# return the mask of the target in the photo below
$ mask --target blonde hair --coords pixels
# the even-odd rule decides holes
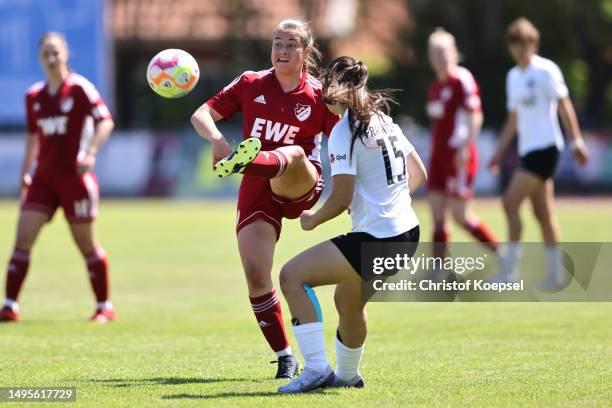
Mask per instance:
[[[535,45],[536,49],[539,46],[540,36],[539,32],[535,26],[525,17],[520,17],[512,22],[508,27],[506,33],[506,40],[508,44],[514,44],[519,43]]]
[[[451,33],[447,32],[443,27],[437,27],[430,35],[428,41],[428,47],[430,48],[434,46],[442,46],[444,47],[451,46],[457,49],[455,37]]]
[[[317,73],[319,68],[318,63],[321,57],[321,54],[315,44],[315,38],[311,24],[297,19],[285,19],[279,23],[273,32],[273,38],[280,32],[291,32],[296,34],[300,38],[301,44],[303,49],[310,48],[311,52],[305,57],[303,69],[313,74]]]

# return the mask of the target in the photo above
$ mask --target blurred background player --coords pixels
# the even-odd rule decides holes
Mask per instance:
[[[449,233],[446,221],[447,208],[449,208],[456,223],[493,251],[497,249],[497,239],[490,230],[474,213],[470,207],[470,201],[473,195],[473,184],[478,168],[478,154],[475,139],[479,132],[483,121],[479,91],[479,87],[471,73],[465,68],[458,65],[459,56],[454,36],[443,29],[438,27],[430,36],[428,43],[428,52],[430,63],[436,75],[436,79],[430,84],[428,91],[427,112],[432,121],[432,148],[428,171],[428,198],[434,222],[434,231],[432,241],[441,244],[434,245],[434,256],[444,256],[445,245],[449,240]]]
[[[24,199],[22,204],[13,253],[9,261],[6,282],[6,300],[0,314],[0,321],[17,321],[19,317],[18,296],[29,267],[30,251],[43,225],[49,221],[58,207],[62,207],[74,241],[85,259],[91,283],[96,299],[96,312],[90,320],[101,323],[115,319],[115,311],[109,299],[109,274],[106,254],[96,241],[94,233],[94,220],[97,214],[99,195],[98,183],[93,170],[97,152],[112,132],[114,124],[109,111],[94,86],[85,78],[71,71],[68,65],[68,46],[62,34],[50,32],[43,35],[39,42],[39,59],[47,78],[46,82],[39,82],[30,87],[26,95],[27,133],[25,156],[20,176]],[[36,168],[32,177],[28,174],[35,160]]]
[[[310,25],[298,20],[286,20],[281,22],[273,32],[271,56],[272,68],[261,72],[246,71],[196,111],[192,117],[192,123],[199,135],[211,142],[216,175],[225,176],[239,172],[244,174],[238,196],[236,229],[239,251],[246,277],[251,305],[259,325],[270,346],[278,358],[277,378],[292,378],[298,370],[298,361],[292,354],[285,331],[279,298],[273,286],[271,275],[275,247],[280,235],[282,218],[297,218],[303,210],[311,208],[317,201],[323,188],[319,155],[322,133],[329,135],[338,117],[329,111],[322,99],[321,84],[307,71],[317,66],[313,58],[318,54]],[[220,119],[229,118],[240,110],[243,115],[243,135],[245,139],[234,152],[214,123]]]
[[[575,162],[582,166],[588,161],[588,152],[583,141],[573,105],[569,97],[562,73],[554,62],[538,55],[539,33],[531,21],[521,17],[508,26],[506,38],[510,53],[517,65],[509,71],[506,78],[508,115],[495,153],[490,162],[490,169],[498,170],[504,153],[518,130],[518,151],[520,158],[520,166],[514,173],[503,197],[503,203],[508,223],[508,242],[502,260],[501,280],[515,281],[520,278],[516,267],[520,253],[519,243],[522,231],[522,225],[519,213],[520,206],[526,198],[530,198],[534,214],[540,227],[546,247],[546,254],[550,274],[538,285],[542,288],[564,287],[568,280],[562,269],[560,252],[558,247],[559,231],[554,211],[554,187],[553,178],[564,143],[557,116],[559,111],[564,126],[571,140],[570,145]]]
[[[409,257],[413,254],[419,239],[419,222],[411,206],[410,192],[416,190],[426,177],[425,167],[414,148],[391,118],[384,113],[388,111],[391,100],[386,91],[371,92],[367,88],[368,70],[364,64],[349,57],[339,57],[330,63],[325,72],[324,91],[329,108],[342,115],[329,138],[329,148],[333,189],[330,196],[318,211],[305,210],[300,219],[303,229],[308,231],[350,209],[352,231],[327,241],[306,250],[292,259],[284,266],[280,276],[281,287],[291,310],[294,333],[305,360],[305,370],[290,383],[279,388],[279,393],[300,393],[327,386],[363,388],[365,382],[358,372],[367,331],[367,318],[364,308],[366,303],[362,297],[362,280],[369,281],[373,276],[370,271],[362,270],[362,243],[380,243],[384,242],[409,243]],[[334,298],[339,317],[339,325],[336,338],[337,370],[332,372],[325,351],[324,331],[320,307],[312,287],[337,284]]]

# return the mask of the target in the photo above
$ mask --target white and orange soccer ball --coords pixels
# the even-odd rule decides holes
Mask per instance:
[[[151,88],[158,94],[166,98],[178,98],[183,96],[190,92],[198,82],[200,73],[197,63],[193,57],[188,53],[179,49],[167,49],[160,52],[151,59],[147,69],[147,80]]]

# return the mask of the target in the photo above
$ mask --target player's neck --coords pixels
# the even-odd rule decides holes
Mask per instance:
[[[276,69],[275,72],[276,77],[284,92],[289,92],[296,88],[300,82],[302,78],[302,71],[295,73],[289,73],[285,74],[279,73]]]
[[[454,68],[455,67],[448,67],[448,68],[441,70],[437,70],[436,73],[437,79],[442,82],[446,81],[451,75]]]
[[[526,58],[518,60],[517,59],[517,64],[521,69],[525,69],[530,63],[534,55],[535,54],[531,54],[526,57]]]
[[[70,72],[66,69],[67,70],[62,70],[57,74],[59,75],[52,75],[48,76],[47,81],[47,88],[48,92],[52,95],[56,93],[63,82],[68,76]]]

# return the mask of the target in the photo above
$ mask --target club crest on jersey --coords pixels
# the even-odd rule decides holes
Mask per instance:
[[[40,104],[39,102],[35,102],[33,105],[33,110],[36,112],[40,111]]]
[[[63,113],[67,113],[71,111],[74,102],[72,97],[68,97],[70,98],[63,99],[60,103],[60,108]]]
[[[295,114],[298,120],[300,121],[304,121],[309,118],[309,117],[311,113],[311,106],[309,105],[303,105],[299,103],[297,103],[294,109]]]

